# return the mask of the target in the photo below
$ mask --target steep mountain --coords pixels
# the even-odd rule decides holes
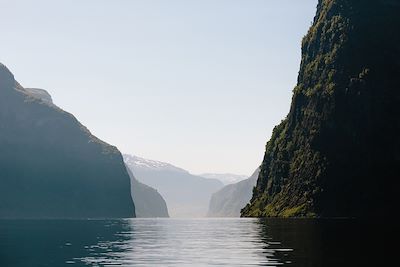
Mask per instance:
[[[259,173],[259,167],[250,177],[246,179],[236,183],[227,185],[218,191],[213,194],[210,201],[209,208],[207,215],[209,217],[240,217],[240,212],[243,207],[251,200],[252,194],[253,189],[256,184]]]
[[[350,0],[320,0],[313,24],[302,43],[302,58],[297,86],[295,87],[289,114],[274,130],[271,138],[266,146],[266,150],[256,188],[250,203],[242,210],[242,216],[319,216],[323,217],[336,216],[360,217],[365,216],[387,216],[395,210],[397,201],[394,183],[399,176],[398,169],[400,165],[400,114],[399,110],[400,98],[399,82],[400,72],[400,0],[378,0],[372,1]]]
[[[223,187],[223,183],[218,180],[205,178],[191,174],[187,171],[167,163],[145,159],[136,156],[124,155],[124,159],[126,164],[138,180],[156,189],[164,198],[167,204],[170,217],[201,217],[205,216],[207,212],[209,199],[213,193]]]
[[[131,179],[131,192],[133,201],[134,201],[136,217],[141,218],[152,218],[169,217],[167,206],[165,201],[161,195],[155,189],[140,182],[136,179],[128,167],[127,168],[128,173]]]
[[[120,153],[116,148],[103,142],[91,134],[75,117],[52,104],[48,93],[42,90],[24,88],[16,82],[13,75],[4,65],[0,64],[0,218],[93,218],[116,217],[135,217],[135,211],[130,192],[130,180]]]
[[[229,173],[206,173],[202,174],[199,174],[199,176],[210,179],[215,179],[219,180],[225,185],[236,183],[240,181],[244,180],[249,177],[248,176],[242,175],[233,174]]]

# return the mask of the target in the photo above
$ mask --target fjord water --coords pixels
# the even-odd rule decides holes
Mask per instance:
[[[365,266],[378,258],[382,264],[386,258],[381,253],[385,244],[376,240],[376,227],[356,220],[267,219],[133,219],[109,220],[0,220],[0,267],[49,266],[53,267],[64,266]]]

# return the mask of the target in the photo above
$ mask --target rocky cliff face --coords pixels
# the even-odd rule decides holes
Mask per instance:
[[[209,217],[240,217],[240,212],[243,207],[251,200],[252,194],[253,189],[256,184],[259,173],[259,169],[257,169],[250,177],[242,181],[232,184],[227,185],[212,195],[211,198],[207,215]]]
[[[105,143],[94,136],[70,114],[52,104],[48,94],[40,90],[25,89],[15,81],[13,75],[4,65],[0,64],[0,218],[76,218],[135,217],[135,211],[130,192],[130,181],[121,154],[116,148]]]
[[[399,110],[400,98],[399,82],[400,72],[400,1],[388,0],[365,1],[355,0],[319,0],[317,13],[312,26],[302,43],[302,61],[298,78],[298,83],[294,91],[290,112],[285,120],[274,129],[272,137],[266,146],[266,150],[259,177],[251,202],[242,211],[242,216],[380,216],[390,213],[394,206],[395,189],[393,185],[399,176],[398,171],[400,164],[400,114]]]
[[[168,210],[165,200],[163,198],[157,190],[138,181],[127,166],[127,170],[131,179],[131,191],[133,200],[135,205],[135,209],[136,217],[141,218],[154,218],[169,217]]]

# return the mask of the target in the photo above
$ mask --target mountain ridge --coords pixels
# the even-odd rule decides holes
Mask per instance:
[[[146,159],[142,157],[137,156],[128,154],[123,154],[126,163],[132,165],[141,166],[145,168],[148,168],[161,170],[174,171],[186,173],[190,173],[188,171],[181,168],[175,166],[169,163],[164,162],[155,160]]]

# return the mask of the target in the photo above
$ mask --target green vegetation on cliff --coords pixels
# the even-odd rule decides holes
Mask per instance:
[[[388,213],[395,203],[393,182],[399,177],[397,168],[400,164],[400,143],[399,139],[400,121],[399,113],[400,95],[399,87],[400,67],[400,1],[379,0],[373,1],[349,0],[319,0],[317,13],[312,26],[302,42],[302,60],[289,114],[274,130],[271,138],[266,146],[266,150],[259,177],[250,202],[241,212],[242,216],[260,217],[265,216],[294,217],[335,216],[380,216]]]

